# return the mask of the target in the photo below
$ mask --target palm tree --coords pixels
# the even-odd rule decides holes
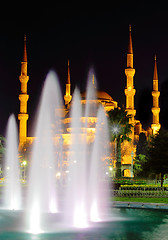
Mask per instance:
[[[117,168],[117,172],[116,176],[119,177],[121,176],[121,143],[126,140],[130,142],[131,140],[130,135],[132,131],[132,127],[134,127],[129,123],[130,121],[130,115],[127,115],[127,113],[124,108],[115,108],[115,109],[108,112],[109,120],[110,131],[111,141],[114,142],[115,142],[116,148],[116,154]]]

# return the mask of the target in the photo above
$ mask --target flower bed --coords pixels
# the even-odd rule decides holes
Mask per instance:
[[[115,179],[111,182],[117,183],[121,185],[146,185],[146,180],[138,180],[127,178],[129,179]]]

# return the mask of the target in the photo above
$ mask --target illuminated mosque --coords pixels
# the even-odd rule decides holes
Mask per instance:
[[[127,55],[127,66],[125,70],[126,80],[125,94],[126,100],[126,104],[125,108],[127,112],[131,117],[130,122],[133,126],[132,132],[130,136],[132,140],[131,143],[126,141],[122,143],[121,150],[121,168],[122,176],[129,177],[131,176],[131,164],[133,156],[130,156],[136,153],[136,146],[134,143],[139,140],[140,133],[145,133],[146,137],[153,134],[157,133],[161,126],[159,122],[159,114],[160,110],[159,105],[159,99],[160,93],[158,90],[158,79],[157,68],[156,55],[154,63],[153,88],[152,94],[153,100],[153,106],[151,110],[153,115],[153,120],[151,126],[146,130],[143,129],[141,124],[139,120],[135,119],[136,111],[134,107],[134,98],[136,91],[134,87],[134,80],[135,70],[133,67],[133,52],[131,30],[131,26],[129,26],[129,37]],[[27,58],[26,41],[26,37],[24,37],[24,48],[23,59],[21,63],[21,74],[19,77],[21,84],[21,91],[19,95],[20,107],[20,113],[18,114],[19,126],[19,149],[23,150],[27,144],[30,145],[34,142],[34,137],[27,137],[27,122],[29,117],[27,109],[27,104],[29,97],[27,93],[27,85],[29,78],[27,74]],[[70,66],[68,60],[68,71],[64,99],[64,115],[62,121],[65,127],[64,133],[60,134],[55,141],[56,145],[59,143],[59,139],[63,140],[64,151],[63,164],[68,164],[68,148],[70,144],[70,135],[69,124],[71,121],[70,115],[69,113],[72,100],[71,86],[70,73]],[[102,104],[106,112],[118,108],[118,103],[106,92],[97,90],[97,96],[95,100],[98,104]],[[87,119],[88,123],[87,131],[89,138],[87,140],[92,142],[94,139],[95,131],[95,127],[97,120],[97,116],[91,116]],[[115,168],[116,160],[113,151],[112,152],[110,157],[111,165]],[[86,93],[81,93],[81,104],[86,104]],[[114,143],[111,143],[111,149],[114,149]],[[80,121],[86,121],[83,117]],[[94,85],[94,74],[92,80]]]

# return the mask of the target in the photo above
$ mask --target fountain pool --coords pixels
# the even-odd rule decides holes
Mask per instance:
[[[59,230],[48,232],[47,231],[40,234],[36,235],[23,231],[22,226],[22,211],[0,211],[0,239],[3,240],[67,240],[121,240],[119,239],[128,240],[148,240],[167,239],[168,233],[168,212],[163,211],[159,210],[137,209],[119,208],[113,208],[112,211],[115,218],[112,222],[96,223],[92,227],[84,229],[64,229],[64,231]],[[54,224],[52,220],[52,225],[56,224],[58,227],[58,222],[56,222],[56,217]]]

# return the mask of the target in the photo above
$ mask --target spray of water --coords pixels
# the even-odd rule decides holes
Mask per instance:
[[[21,209],[21,187],[19,169],[18,150],[18,141],[17,128],[15,118],[12,114],[9,118],[7,126],[7,138],[6,136],[7,141],[5,159],[5,179],[6,179],[4,187],[4,204],[3,204],[5,208],[13,210],[17,210]]]
[[[35,231],[34,226],[38,223],[38,232],[40,228],[39,225],[41,224],[36,220],[40,219],[40,214],[44,212],[48,212],[55,213],[59,211],[58,206],[58,201],[56,181],[57,160],[55,155],[54,144],[53,145],[55,135],[60,129],[59,122],[60,124],[61,104],[60,100],[61,98],[57,77],[52,71],[47,76],[44,86],[41,99],[38,116],[36,129],[35,133],[36,139],[33,148],[29,178],[28,185],[29,186],[28,193],[28,208],[30,215],[30,225],[33,228],[29,230],[33,232]],[[36,218],[34,215],[36,212]],[[53,126],[53,122],[55,125]]]
[[[74,228],[87,228],[91,226],[91,222],[106,221],[109,198],[108,180],[105,159],[109,154],[109,149],[108,126],[105,112],[103,107],[98,103],[96,93],[96,80],[93,71],[90,71],[88,79],[86,101],[82,103],[80,93],[77,88],[74,93],[68,121],[69,125],[68,131],[61,123],[65,116],[62,112],[65,112],[61,100],[60,88],[58,82],[58,78],[54,72],[49,72],[45,81],[39,107],[35,132],[35,139],[32,150],[27,184],[28,188],[26,200],[26,227],[30,233],[37,234],[47,231],[53,231],[61,229],[63,231],[70,227]],[[6,181],[4,189],[4,207],[13,210],[21,209],[21,188],[19,170],[18,149],[18,140],[16,124],[14,115],[9,117],[7,132],[7,141],[5,161],[5,177]],[[69,157],[68,167],[65,170],[63,161],[64,151],[68,151]],[[70,139],[69,149],[63,147],[66,137]],[[65,178],[66,186],[63,182],[63,175]],[[58,184],[57,176],[60,179]]]

